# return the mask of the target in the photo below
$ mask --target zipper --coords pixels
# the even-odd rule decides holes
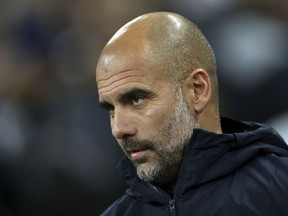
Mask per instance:
[[[175,205],[175,195],[171,200],[171,197],[163,191],[160,190],[155,186],[151,184],[150,184],[155,191],[165,200],[166,200],[167,203],[170,211],[170,213],[172,216],[176,216]]]
[[[176,215],[175,206],[175,198],[169,201],[169,207],[171,215],[175,216]]]
[[[185,162],[185,160],[187,157],[188,152],[189,148],[190,145],[188,145],[186,150],[185,151],[183,155],[183,158],[180,165],[179,172],[177,178],[176,184],[175,186],[175,190],[174,194],[173,199],[170,199],[169,204],[170,211],[171,215],[175,216],[176,214],[175,206],[176,204],[176,195],[178,190],[179,192],[179,186],[180,188],[179,183],[181,182],[181,178],[180,180],[184,167],[183,169]]]
[[[182,175],[184,167],[185,161],[186,161],[188,156],[187,155],[189,151],[191,144],[192,143],[189,143],[186,150],[184,152],[182,160],[180,166],[177,178],[176,185],[175,184],[174,200],[175,200],[176,195],[180,188],[179,188],[180,186],[179,185],[181,181],[181,179],[180,179]]]

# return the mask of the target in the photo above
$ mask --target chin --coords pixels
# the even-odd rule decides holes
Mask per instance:
[[[157,179],[159,178],[159,174],[161,173],[161,169],[156,165],[153,163],[149,162],[145,162],[145,163],[138,164],[136,167],[137,174],[140,179],[147,182],[153,182]]]

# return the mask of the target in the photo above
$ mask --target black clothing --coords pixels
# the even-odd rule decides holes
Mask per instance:
[[[130,188],[125,192],[127,193],[111,205],[101,216],[116,215],[146,216],[177,215],[184,216],[188,215],[207,216],[288,216],[288,146],[275,130],[264,124],[248,122],[240,122],[228,119],[221,119],[223,134],[217,134],[199,129],[194,129],[192,137],[183,159],[176,187],[176,191],[173,197],[169,196],[166,192],[149,183],[141,181],[137,176],[134,168],[126,157],[120,162],[119,167],[121,174]]]

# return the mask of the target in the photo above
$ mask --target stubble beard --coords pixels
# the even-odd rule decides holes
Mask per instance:
[[[139,178],[144,181],[153,183],[157,185],[164,186],[168,185],[175,181],[177,178],[184,152],[188,144],[189,144],[192,132],[192,129],[199,126],[195,121],[190,112],[187,104],[182,93],[182,89],[180,87],[176,93],[176,103],[175,112],[171,116],[171,118],[166,120],[166,126],[164,127],[153,141],[147,140],[138,141],[134,140],[128,140],[124,141],[123,145],[130,146],[136,146],[148,148],[152,150],[156,153],[153,161],[148,162],[142,161],[144,160],[133,161],[133,164],[135,167]]]

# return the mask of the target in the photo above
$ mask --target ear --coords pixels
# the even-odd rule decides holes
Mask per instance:
[[[211,98],[211,83],[210,78],[208,74],[205,70],[198,68],[191,72],[191,73],[184,82],[183,87],[184,94],[186,98],[187,104],[189,105],[190,109],[193,109],[196,114],[200,113],[204,110]]]

